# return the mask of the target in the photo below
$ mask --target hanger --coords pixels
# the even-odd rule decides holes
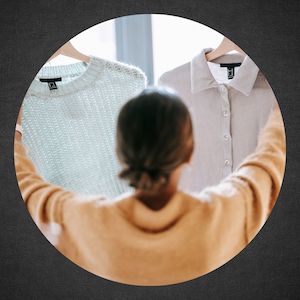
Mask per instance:
[[[222,56],[231,51],[235,50],[244,56],[247,54],[240,48],[230,40],[226,37],[224,37],[221,43],[217,48],[210,52],[206,54],[206,57],[207,61],[211,61]]]
[[[47,62],[51,61],[53,59],[59,55],[63,55],[72,58],[88,63],[90,62],[90,57],[86,55],[83,54],[76,49],[74,47],[69,40],[67,43],[66,43],[53,54]]]

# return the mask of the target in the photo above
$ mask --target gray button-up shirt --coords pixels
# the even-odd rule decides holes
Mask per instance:
[[[178,92],[190,110],[193,122],[195,143],[195,149],[191,163],[183,172],[180,184],[181,189],[197,192],[207,186],[216,184],[234,170],[248,154],[252,153],[255,149],[259,132],[264,127],[270,112],[276,101],[274,94],[266,79],[255,64],[248,56],[244,58],[237,54],[227,54],[211,62],[206,62],[205,53],[213,49],[205,49],[191,61],[165,73],[160,78],[158,84],[170,87]],[[232,69],[219,65],[225,63],[239,63],[243,63],[238,67],[234,68],[235,75],[232,79]]]

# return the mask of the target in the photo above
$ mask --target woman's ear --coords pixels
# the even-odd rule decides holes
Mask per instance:
[[[189,159],[188,159],[187,163],[190,164],[191,164],[193,158],[194,152],[192,152]]]

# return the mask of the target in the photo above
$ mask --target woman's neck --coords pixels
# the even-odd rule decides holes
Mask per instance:
[[[177,187],[181,173],[182,169],[184,166],[184,164],[182,164],[173,171],[170,176],[168,184],[159,191],[154,193],[152,192],[147,192],[139,190],[136,190],[135,195],[136,198],[138,199],[148,207],[153,210],[158,210],[162,209],[177,192]]]

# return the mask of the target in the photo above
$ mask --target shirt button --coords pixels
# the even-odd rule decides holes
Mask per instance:
[[[223,112],[223,116],[226,117],[228,116],[228,110],[224,110]]]
[[[230,161],[229,160],[225,160],[224,162],[227,167],[230,163]]]
[[[229,136],[225,134],[224,137],[225,140],[227,141],[229,138]]]

